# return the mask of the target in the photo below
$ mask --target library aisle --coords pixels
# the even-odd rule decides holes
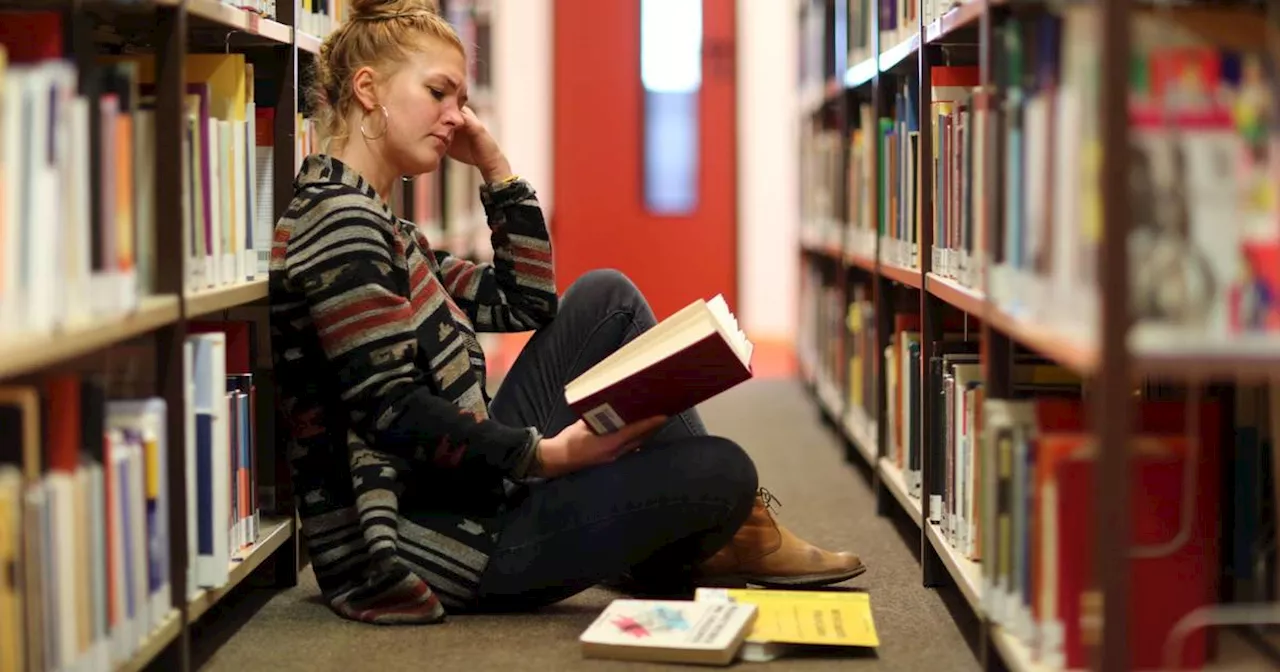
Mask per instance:
[[[701,408],[710,430],[740,441],[756,461],[762,482],[781,503],[778,517],[804,537],[834,547],[858,551],[870,569],[842,586],[868,590],[881,643],[878,652],[851,653],[849,657],[785,658],[750,669],[791,669],[942,670],[965,672],[979,668],[956,620],[963,617],[954,591],[922,587],[918,559],[907,540],[911,524],[904,519],[877,516],[870,481],[843,460],[843,447],[816,420],[813,403],[798,381],[757,379],[713,399]],[[534,670],[629,669],[625,663],[583,660],[577,638],[616,594],[600,587],[536,615],[453,617],[446,626],[416,629],[375,628],[337,620],[317,602],[318,591],[308,568],[293,589],[277,593],[265,603],[267,592],[248,598],[239,608],[256,611],[252,618],[231,617],[221,622],[239,624],[235,632],[208,634],[200,639],[221,644],[203,669],[213,672],[316,670],[316,661],[327,661],[323,669],[420,669],[429,662],[430,669]]]

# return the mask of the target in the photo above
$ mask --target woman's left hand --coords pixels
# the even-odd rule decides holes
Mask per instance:
[[[456,130],[447,154],[451,158],[478,168],[486,182],[498,182],[511,176],[511,170],[508,162],[501,149],[484,124],[470,107],[463,107],[464,124]]]

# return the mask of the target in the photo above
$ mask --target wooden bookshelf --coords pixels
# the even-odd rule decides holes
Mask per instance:
[[[269,4],[255,0],[147,0],[132,3],[57,0],[43,3],[0,2],[0,12],[44,12],[40,25],[58,34],[73,72],[66,95],[83,97],[84,110],[98,110],[119,59],[136,59],[131,86],[147,86],[146,107],[119,110],[132,116],[134,133],[149,132],[149,154],[131,153],[129,164],[92,162],[88,149],[58,166],[87,179],[87,186],[58,174],[59,200],[84,204],[89,222],[67,216],[47,223],[57,246],[40,258],[21,258],[30,271],[18,289],[7,285],[4,292],[22,292],[23,301],[0,306],[0,316],[13,315],[43,327],[7,324],[0,342],[0,382],[9,413],[0,432],[15,434],[40,412],[51,427],[71,412],[52,402],[56,382],[64,394],[94,390],[106,401],[135,400],[150,405],[141,417],[154,443],[126,437],[144,432],[130,412],[102,407],[103,422],[122,423],[119,439],[111,432],[112,469],[134,466],[164,483],[162,506],[168,529],[151,526],[142,506],[131,510],[135,548],[164,549],[167,599],[144,580],[145,595],[134,594],[146,620],[134,625],[139,641],[107,666],[118,672],[191,669],[191,638],[199,636],[198,621],[222,617],[213,607],[232,590],[250,583],[285,588],[296,584],[300,553],[290,486],[270,413],[256,414],[252,433],[257,461],[232,465],[252,472],[249,492],[238,487],[232,511],[245,522],[245,504],[263,496],[258,487],[271,487],[278,497],[275,510],[251,504],[262,518],[255,542],[227,554],[231,561],[225,583],[190,575],[188,510],[198,505],[187,491],[187,402],[192,387],[184,357],[185,343],[221,320],[254,322],[265,333],[265,312],[245,309],[263,305],[268,293],[262,245],[292,195],[299,135],[298,54],[318,52],[322,37],[294,29],[297,25],[328,26],[339,17],[307,14],[300,3],[278,2],[273,17],[247,8]],[[233,199],[253,209],[222,211],[218,218],[199,216],[210,240],[218,236],[211,222],[249,227],[223,239],[223,257],[210,278],[209,263],[184,245],[184,226],[191,211],[184,177],[200,172],[187,144],[186,77],[197,77],[189,56],[243,63],[244,91],[253,90],[255,109],[274,109],[272,158],[254,154],[253,109],[243,119],[217,119],[233,137],[247,138],[241,156],[246,179],[259,161],[271,160],[275,181],[259,191],[248,178]],[[55,488],[50,446],[41,441],[16,459],[0,451],[0,467],[22,466],[21,492],[66,496],[66,478]],[[123,165],[131,165],[135,196],[128,215],[137,227],[127,232],[102,216],[93,196],[114,185]],[[91,113],[82,129],[69,114],[63,132],[83,133],[81,147],[114,132]],[[81,470],[103,463],[88,441],[80,466],[70,468],[64,456],[59,471],[95,479]],[[9,236],[0,255],[40,247]],[[269,369],[270,352],[254,354],[250,346],[252,372]],[[59,668],[99,669],[87,660],[62,661]],[[6,87],[22,85],[11,54]],[[77,254],[56,254],[68,240],[84,241]],[[229,400],[248,405],[249,392],[227,390]],[[84,544],[89,561],[102,560],[93,544]],[[6,176],[23,174],[22,166],[4,166]],[[34,235],[28,231],[0,228],[7,236]],[[147,473],[147,464],[165,464],[162,474]],[[110,236],[92,233],[94,226],[112,227]],[[0,268],[16,258],[0,256]],[[86,501],[88,509],[110,508]],[[221,95],[212,84],[205,95]],[[91,592],[88,585],[65,588]]]
[[[216,0],[185,0],[185,8],[193,24],[208,22],[224,28],[228,28],[283,45],[290,44],[293,40],[291,27],[282,23]],[[177,0],[157,0],[159,6],[176,7],[181,3]]]
[[[225,596],[237,587],[287,542],[294,536],[294,520],[290,518],[280,519],[267,518],[262,521],[262,527],[257,541],[251,546],[236,552],[232,560],[232,568],[227,583],[216,589],[198,591],[188,602],[186,615],[188,623],[195,623]]]
[[[301,51],[312,54],[319,54],[320,49],[322,42],[319,38],[308,33],[298,30],[295,34],[297,48]]]
[[[264,279],[238,283],[209,289],[204,289],[188,293],[185,299],[185,310],[188,318],[197,317],[266,299],[267,295],[267,281]]]
[[[919,501],[910,496],[902,470],[886,458],[880,458],[878,462],[878,472],[881,484],[897,502],[902,509],[907,512],[909,519],[919,528],[922,524],[922,511]]]
[[[140,672],[145,669],[169,646],[176,640],[182,631],[181,613],[175,608],[167,614],[160,626],[147,636],[138,652],[127,662],[117,668],[115,672]]]
[[[103,349],[135,337],[147,334],[161,327],[175,323],[179,317],[179,302],[176,296],[151,296],[142,298],[136,310],[115,318],[95,319],[47,334],[17,334],[0,336],[0,378],[11,378],[48,368]]]
[[[1129,602],[1150,598],[1154,588],[1130,568],[1130,518],[1142,496],[1174,512],[1179,506],[1158,496],[1125,455],[1143,404],[1168,403],[1178,427],[1157,430],[1162,440],[1192,431],[1190,404],[1213,402],[1223,415],[1221,436],[1192,455],[1226,473],[1221,488],[1240,488],[1237,443],[1255,429],[1269,438],[1268,419],[1280,411],[1280,315],[1226,327],[1222,317],[1203,333],[1174,331],[1150,305],[1159,300],[1206,301],[1200,285],[1139,281],[1142,259],[1129,253],[1130,239],[1146,225],[1140,217],[1187,193],[1209,194],[1199,183],[1168,188],[1149,203],[1135,202],[1137,155],[1117,149],[1171,141],[1140,123],[1162,104],[1176,72],[1187,82],[1195,62],[1198,85],[1233,103],[1261,90],[1273,97],[1280,83],[1261,74],[1262,85],[1245,90],[1249,52],[1278,51],[1280,3],[1190,3],[1176,7],[1112,0],[1057,5],[986,0],[878,4],[861,0],[799,0],[801,45],[826,43],[825,59],[802,66],[801,83],[837,78],[844,90],[805,102],[802,124],[801,239],[818,241],[802,251],[800,371],[825,422],[876,488],[879,513],[907,518],[920,527],[921,581],[926,586],[954,589],[974,613],[978,656],[984,669],[1055,672],[1067,648],[1045,650],[1029,614],[1008,615],[984,598],[983,559],[991,528],[975,455],[992,461],[994,439],[984,419],[982,434],[947,436],[956,398],[975,413],[1018,406],[1022,376],[1032,367],[1050,367],[1059,381],[1044,398],[1071,388],[1084,424],[1074,436],[1097,448],[1089,457],[1091,488],[1070,501],[1089,522],[1087,563],[1096,570],[1082,589],[1100,596],[1101,610],[1087,615],[1102,627],[1079,640],[1088,660],[1072,667],[1110,672],[1128,669],[1137,631],[1149,642],[1168,617]],[[1249,573],[1227,551],[1244,537],[1231,531],[1239,503],[1197,501],[1212,508],[1217,532],[1196,532],[1218,561],[1194,578],[1210,586],[1202,608],[1232,609],[1248,585],[1234,573]],[[1237,635],[1238,613],[1206,643],[1204,669],[1280,669],[1280,648],[1251,645]],[[1220,243],[1243,213],[1211,211],[1194,205],[1179,231],[1202,251]],[[1030,115],[1030,101],[1080,92],[1083,81],[1097,84],[1078,110],[1087,131]],[[1256,194],[1280,202],[1280,184],[1243,158],[1219,172],[1257,181]],[[1199,256],[1194,260],[1212,273],[1218,302],[1231,282],[1238,295],[1267,294]],[[1279,208],[1267,226],[1240,257],[1280,248]],[[874,348],[850,327],[853,306],[871,299]],[[1078,169],[1077,194],[1030,178]],[[1016,113],[1021,143],[1023,164],[1010,164],[1009,123]],[[1043,234],[1050,221],[1055,229],[1032,250],[1027,236]],[[944,337],[972,342],[972,352],[946,345]],[[1081,241],[1069,263],[1052,255]],[[813,15],[825,15],[825,34],[814,33]],[[1055,210],[1065,204],[1096,203],[1096,209]],[[1273,584],[1277,557],[1270,553],[1266,581]],[[869,41],[854,40],[855,27],[869,27]],[[1027,530],[1043,527],[1044,519],[1028,515]],[[873,235],[875,251],[853,248]],[[1176,102],[1205,105],[1209,94]],[[1280,607],[1280,595],[1270,595],[1261,604]],[[831,52],[831,43],[849,45],[848,54]],[[1246,123],[1224,113],[1219,124]],[[932,365],[948,373],[936,385]],[[1217,208],[1247,208],[1222,199]],[[1096,238],[1083,233],[1095,221]]]

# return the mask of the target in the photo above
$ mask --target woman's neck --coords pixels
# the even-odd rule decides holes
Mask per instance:
[[[368,182],[372,185],[380,198],[385,202],[389,202],[388,197],[390,195],[397,176],[391,166],[374,155],[367,143],[357,141],[353,138],[331,153],[333,157],[355,170]]]

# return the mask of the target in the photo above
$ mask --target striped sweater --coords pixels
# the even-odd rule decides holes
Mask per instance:
[[[435,622],[444,617],[444,608],[471,605],[497,533],[495,519],[502,513],[509,485],[525,477],[540,437],[534,427],[508,427],[488,418],[484,357],[475,332],[533,330],[550,321],[557,309],[549,236],[532,187],[521,178],[480,189],[490,229],[495,261],[479,265],[433,250],[414,224],[398,219],[357,172],[330,156],[307,156],[295,181],[295,196],[275,228],[269,278],[273,354],[282,412],[289,432],[290,462],[303,536],[323,595],[338,615],[373,623]]]

